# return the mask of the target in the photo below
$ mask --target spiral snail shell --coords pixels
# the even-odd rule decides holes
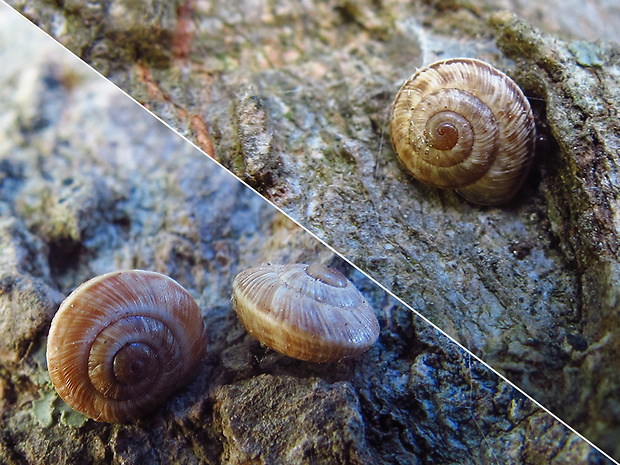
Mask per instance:
[[[418,180],[435,187],[453,189],[472,203],[493,205],[503,203],[511,199],[521,185],[530,167],[534,151],[535,123],[529,103],[517,85],[506,75],[485,62],[476,59],[456,58],[436,62],[418,71],[400,88],[392,107],[390,128],[392,145],[400,161]]]
[[[52,382],[60,396],[72,408],[97,421],[122,423],[138,418],[148,413],[195,376],[205,353],[206,343],[206,332],[201,312],[191,295],[173,279],[155,272],[135,270],[108,273],[87,281],[70,294],[61,305],[52,322],[47,343],[47,363]]]
[[[300,360],[318,362],[331,362],[353,357],[365,351],[378,339],[379,325],[373,310],[353,284],[339,271],[320,264],[290,264],[286,265],[266,265],[243,271],[235,277],[233,284],[233,307],[249,333],[265,345],[281,353]]]

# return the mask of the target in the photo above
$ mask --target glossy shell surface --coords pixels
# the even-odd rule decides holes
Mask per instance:
[[[281,353],[301,360],[319,362],[332,362],[355,356],[365,351],[378,339],[379,325],[373,310],[353,284],[337,270],[321,265],[290,264],[286,265],[266,265],[247,270],[236,276],[233,285],[233,305],[238,316],[251,335],[267,346]]]
[[[401,162],[417,180],[438,188],[454,189],[469,201],[479,204],[501,204],[511,199],[522,184],[531,164],[534,153],[535,123],[529,103],[517,85],[506,75],[483,61],[466,58],[457,58],[437,62],[417,71],[401,88],[392,106],[390,129],[392,144]]]
[[[165,401],[168,396],[191,380],[198,373],[206,348],[206,334],[201,312],[191,295],[174,280],[164,275],[149,271],[134,270],[114,272],[96,277],[77,288],[61,305],[52,322],[47,344],[47,362],[52,381],[59,394],[69,406],[100,422],[127,422],[145,415]]]

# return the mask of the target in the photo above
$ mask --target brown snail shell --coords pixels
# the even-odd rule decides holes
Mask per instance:
[[[201,312],[191,295],[174,280],[164,275],[150,271],[134,270],[108,273],[87,281],[70,294],[61,305],[52,322],[47,343],[47,364],[53,384],[62,399],[74,409],[97,421],[106,422],[126,422],[143,416],[160,404],[173,392],[191,380],[197,373],[206,350],[206,332]]]
[[[512,198],[521,185],[529,169],[534,154],[535,123],[529,103],[517,85],[506,75],[483,61],[467,58],[456,58],[436,62],[416,72],[401,88],[392,106],[390,129],[392,145],[400,161],[418,180],[435,187],[453,189],[471,202],[490,205],[504,203]]]
[[[265,345],[281,353],[300,360],[318,362],[331,362],[353,357],[365,351],[378,339],[379,325],[373,310],[353,284],[338,271],[320,264],[290,264],[286,265],[266,265],[243,271],[236,276],[233,283],[233,307],[249,333]]]

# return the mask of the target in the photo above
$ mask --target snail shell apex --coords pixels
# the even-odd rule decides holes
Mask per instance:
[[[114,272],[96,277],[84,283],[69,295],[61,305],[52,322],[47,343],[47,362],[52,383],[63,400],[74,409],[97,421],[108,422],[126,422],[143,416],[160,404],[173,392],[191,380],[196,374],[205,354],[206,344],[206,332],[201,312],[191,295],[173,279],[155,272],[135,270]]]
[[[439,61],[419,70],[403,84],[392,106],[390,129],[392,145],[400,161],[415,178],[434,187],[453,189],[471,202],[490,205],[504,203],[512,198],[521,185],[530,167],[534,152],[535,124],[529,103],[517,85],[506,75],[483,61],[466,58],[457,58]]]
[[[266,346],[291,357],[306,361],[321,362],[331,362],[353,357],[367,350],[379,337],[379,325],[373,310],[353,284],[338,271],[319,264],[290,264],[286,265],[266,265],[243,271],[236,276],[233,283],[233,306],[238,316],[250,334]]]

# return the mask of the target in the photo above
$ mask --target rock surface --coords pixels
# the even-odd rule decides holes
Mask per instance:
[[[20,315],[24,294],[36,302],[27,323],[5,329],[8,341],[2,349],[3,431],[0,452],[7,464],[50,457],[61,463],[124,462],[287,463],[300,456],[302,462],[350,463],[605,463],[586,443],[355,272],[348,271],[379,311],[383,329],[379,344],[360,359],[330,367],[304,365],[264,350],[237,324],[227,299],[234,271],[265,261],[321,261],[347,268],[340,260],[148,118],[107,87],[102,89],[75,69],[38,58],[27,71],[4,69],[5,82],[19,85],[16,93],[2,91],[2,214],[7,257],[28,257],[29,266],[9,258],[2,273],[12,290],[2,308]],[[415,7],[399,3],[377,10],[365,2],[316,4],[311,10],[285,1],[272,10],[208,3],[176,5],[176,11],[151,4],[135,29],[122,16],[135,14],[122,3],[21,5],[17,7],[273,201],[547,405],[577,425],[612,454],[617,443],[616,377],[604,364],[614,362],[615,336],[601,332],[598,316],[614,325],[613,254],[592,261],[588,232],[600,230],[601,221],[586,230],[578,220],[594,205],[559,201],[573,185],[575,172],[559,170],[557,160],[570,160],[570,145],[552,144],[566,134],[539,108],[541,128],[550,127],[549,161],[542,162],[516,201],[507,207],[482,209],[467,204],[451,193],[434,191],[411,180],[395,159],[384,133],[388,106],[400,82],[420,64],[440,55],[472,54],[503,64],[490,34],[478,35],[487,13],[446,1],[412,14]],[[41,357],[44,329],[61,297],[92,275],[121,268],[150,268],[173,276],[196,296],[209,324],[210,354],[198,380],[154,415],[132,426],[113,426],[75,421],[49,390]],[[537,34],[509,17],[493,16],[492,25],[508,55]],[[514,74],[529,92],[552,101],[557,82],[532,85],[525,72]],[[572,59],[598,68],[597,60],[614,59],[578,42]],[[292,403],[277,416],[267,416],[263,400],[274,403],[283,390]],[[264,421],[265,435],[250,435],[258,417]],[[574,264],[601,272],[592,278],[574,270]],[[230,400],[235,394],[254,408],[244,409]],[[606,304],[583,312],[587,299]],[[598,182],[596,176],[583,185],[587,193]],[[559,235],[565,230],[578,232],[564,241]],[[454,28],[468,40],[454,40]],[[541,49],[534,40],[533,61]],[[608,384],[600,397],[597,383]],[[579,263],[573,250],[584,250]]]

